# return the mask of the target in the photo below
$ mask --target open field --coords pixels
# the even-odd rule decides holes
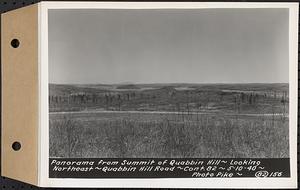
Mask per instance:
[[[289,157],[288,135],[288,84],[214,84],[208,85],[186,84],[126,85],[58,85],[50,84],[49,100],[50,104],[50,157],[155,157],[230,157],[239,158],[246,157],[269,158],[278,158]]]

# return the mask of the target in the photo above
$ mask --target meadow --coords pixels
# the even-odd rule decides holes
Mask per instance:
[[[183,158],[194,157],[203,158],[207,157],[258,158],[280,158],[289,157],[288,84],[213,84],[207,85],[185,84],[128,85],[58,85],[50,84],[49,102],[50,106],[49,114],[50,144],[50,157],[117,158],[135,158],[150,157],[154,158],[173,157]]]

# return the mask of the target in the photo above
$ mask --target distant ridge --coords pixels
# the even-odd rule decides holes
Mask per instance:
[[[129,85],[123,85],[119,86],[118,85],[116,89],[141,89],[135,85],[131,84],[127,84]]]

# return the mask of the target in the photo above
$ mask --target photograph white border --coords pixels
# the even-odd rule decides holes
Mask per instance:
[[[298,92],[298,12],[299,3],[257,3],[235,2],[42,2],[38,4],[39,8],[39,71],[40,101],[39,142],[39,186],[46,187],[128,187],[137,188],[141,187],[150,188],[261,188],[297,188],[297,126]],[[218,8],[289,8],[289,98],[290,96],[289,107],[290,163],[291,178],[172,178],[150,179],[62,179],[57,179],[49,178],[49,121],[48,88],[48,10],[53,9],[214,9]]]

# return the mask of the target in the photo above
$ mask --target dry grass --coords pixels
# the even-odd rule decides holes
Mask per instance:
[[[241,118],[218,115],[177,115],[179,114],[165,115],[137,114],[122,114],[108,113],[110,114],[78,115],[69,114],[65,116],[57,115],[50,115],[50,157],[82,157],[87,158],[98,157],[123,158],[127,157],[134,158],[151,157],[155,158],[172,157],[197,157],[201,158],[210,157],[225,157],[241,158],[245,157],[268,158],[278,158],[289,157],[288,134],[288,119],[284,119],[280,117],[245,117]]]

